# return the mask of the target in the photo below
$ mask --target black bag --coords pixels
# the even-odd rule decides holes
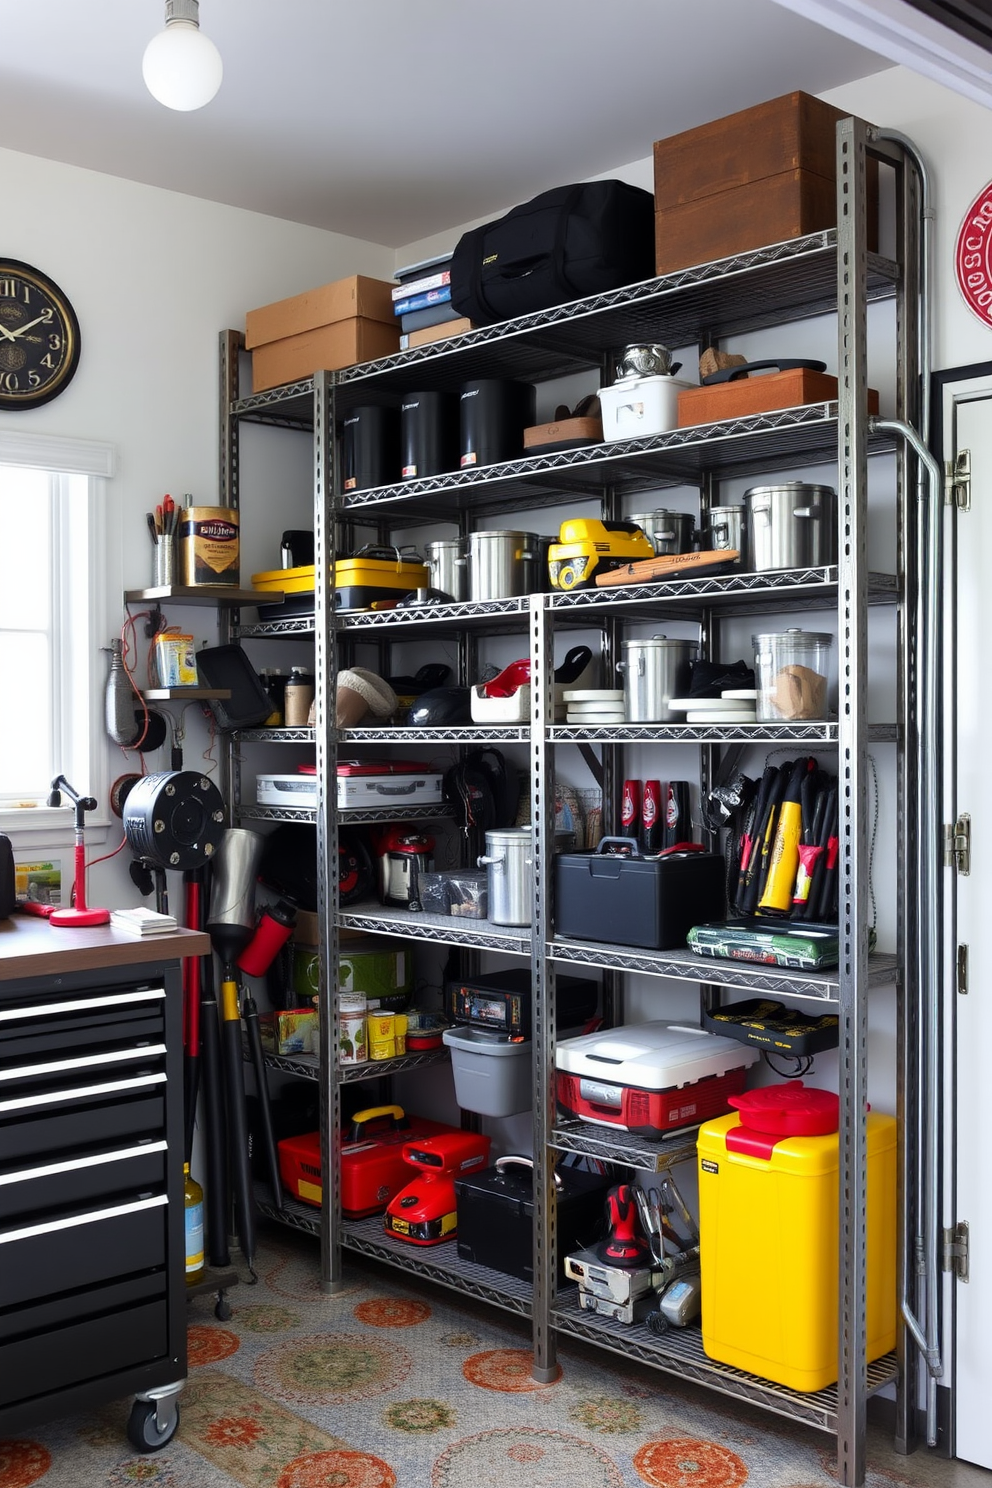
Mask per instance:
[[[543,193],[496,220],[464,233],[456,245],[451,263],[451,303],[457,311],[477,325],[488,325],[655,276],[654,199],[651,193],[615,179],[560,187]]]
[[[445,773],[442,788],[445,799],[454,806],[456,823],[464,832],[475,826],[480,832],[513,825],[520,796],[519,775],[515,765],[496,749],[488,747],[471,751]]]
[[[11,839],[4,834],[0,834],[0,919],[6,919],[12,914],[16,905],[15,878],[15,866]]]

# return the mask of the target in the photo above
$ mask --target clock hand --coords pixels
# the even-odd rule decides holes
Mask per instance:
[[[9,331],[6,327],[0,324],[0,333],[8,339],[13,341],[15,338],[14,334]]]
[[[24,325],[12,332],[4,332],[12,339],[18,338],[25,334],[25,332],[45,320],[45,316],[43,315]]]

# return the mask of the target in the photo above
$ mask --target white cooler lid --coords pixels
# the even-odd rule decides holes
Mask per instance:
[[[732,1069],[751,1066],[760,1057],[757,1049],[742,1042],[692,1026],[657,1020],[557,1041],[556,1066],[563,1071],[612,1083],[659,1090],[682,1086],[709,1076],[720,1076]]]

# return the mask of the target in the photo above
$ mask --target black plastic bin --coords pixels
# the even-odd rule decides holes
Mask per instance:
[[[604,839],[597,852],[563,853],[555,857],[555,933],[570,938],[660,950],[685,947],[688,929],[704,920],[719,920],[725,915],[725,864],[721,855],[703,850],[671,849],[657,857],[643,858],[632,851],[626,856],[601,850],[617,843],[619,839]]]

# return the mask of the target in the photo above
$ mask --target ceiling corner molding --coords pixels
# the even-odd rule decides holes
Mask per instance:
[[[116,446],[102,442],[25,432],[0,430],[0,462],[24,468],[43,469],[62,473],[112,478],[116,470]]]
[[[779,5],[943,85],[987,107],[992,107],[992,55],[983,45],[976,44],[919,9],[914,0],[774,0]]]

